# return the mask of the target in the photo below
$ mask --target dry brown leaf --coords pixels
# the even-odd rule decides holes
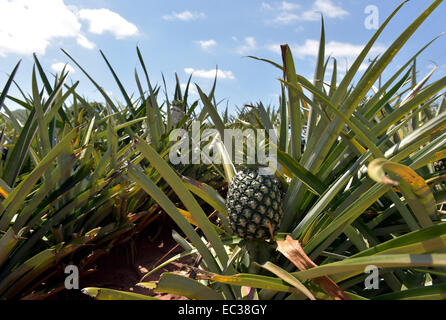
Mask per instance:
[[[299,241],[294,239],[288,235],[284,241],[277,241],[278,248],[276,249],[280,252],[287,258],[300,270],[306,270],[317,266],[306,254],[303,249]],[[314,278],[313,281],[320,286],[321,289],[336,300],[352,300],[332,279],[330,279],[327,275],[322,277]]]

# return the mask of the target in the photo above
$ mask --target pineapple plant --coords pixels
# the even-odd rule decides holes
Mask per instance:
[[[278,167],[274,175],[284,187],[281,195],[282,215],[278,229],[268,233],[273,241],[265,242],[261,216],[265,193],[258,191],[258,202],[254,189],[261,187],[256,182],[256,168],[236,170],[222,141],[219,147],[221,157],[227,160],[221,166],[229,189],[226,200],[208,185],[174,175],[163,157],[139,140],[134,145],[177,193],[187,210],[187,217],[172,204],[135,168],[129,168],[128,177],[139,184],[176,220],[184,235],[174,235],[186,251],[159,265],[148,274],[185,255],[199,255],[201,264],[190,268],[199,281],[194,281],[187,275],[164,273],[158,283],[143,282],[139,285],[154,288],[158,292],[175,292],[194,299],[404,299],[440,296],[444,290],[446,258],[443,245],[446,234],[444,219],[437,211],[436,202],[444,201],[444,192],[432,187],[440,180],[432,180],[427,165],[444,157],[446,112],[432,117],[431,107],[446,86],[446,76],[425,86],[431,74],[409,89],[405,88],[414,74],[415,60],[432,41],[405,63],[378,89],[372,87],[405,43],[422,23],[443,1],[433,2],[389,47],[385,53],[373,60],[364,74],[358,74],[361,65],[379,36],[405,3],[401,4],[384,22],[339,83],[335,58],[331,79],[325,87],[324,77],[328,63],[325,59],[325,32],[323,23],[314,82],[302,77],[295,68],[290,48],[282,45],[282,64],[265,59],[254,58],[268,63],[280,70],[282,90],[278,114],[269,112],[259,103],[244,121],[224,122],[217,111],[217,104],[197,86],[203,106],[220,134],[227,128],[237,127],[274,129],[278,137],[277,150]],[[363,290],[364,266],[370,264],[383,269],[380,290]],[[210,222],[196,205],[193,194],[209,203],[219,214],[219,225]],[[275,248],[279,250],[264,250],[262,259],[258,258],[250,245],[257,241],[256,249]],[[200,235],[191,229],[189,219],[201,230]],[[414,262],[413,256],[423,259],[422,266]],[[436,246],[424,247],[435,240]],[[408,125],[415,118],[416,125]],[[302,136],[306,146],[302,149]],[[246,287],[253,289],[246,294]],[[249,217],[243,216],[243,208]],[[408,290],[400,291],[404,285]]]
[[[169,148],[170,143],[166,135],[171,128],[162,124],[168,116],[158,104],[159,87],[152,87],[147,76],[148,91],[143,91],[136,71],[135,80],[141,89],[140,98],[132,101],[103,53],[104,60],[114,75],[126,101],[118,107],[116,103],[70,55],[64,51],[67,55],[90,80],[103,96],[104,102],[89,102],[76,91],[79,82],[67,86],[66,80],[69,73],[64,70],[56,75],[52,84],[35,54],[32,77],[32,95],[19,98],[9,96],[8,92],[20,64],[16,65],[0,95],[2,110],[0,114],[2,159],[0,165],[0,299],[13,299],[17,298],[42,299],[65,288],[63,268],[66,264],[76,264],[81,276],[95,265],[98,258],[118,244],[125,243],[161,216],[154,201],[137,185],[124,177],[123,172],[128,162],[148,172],[158,186],[168,194],[171,188],[151,170],[149,164],[138,156],[131,143],[135,135],[141,136],[160,152]],[[8,108],[10,101],[21,104],[23,109],[13,111]],[[145,67],[140,50],[136,48],[143,71]],[[39,88],[38,76],[44,86]],[[182,105],[187,103],[185,94]],[[45,90],[48,96],[42,95]]]
[[[149,271],[147,275],[184,256],[196,256],[196,265],[189,266],[186,274],[164,273],[157,283],[142,281],[139,285],[161,292],[181,294],[191,299],[408,299],[444,298],[446,274],[446,221],[438,209],[446,200],[443,177],[429,171],[429,166],[446,158],[446,113],[443,105],[434,116],[434,106],[446,84],[445,76],[428,84],[433,71],[421,81],[416,81],[416,59],[434,40],[430,42],[405,63],[378,88],[373,87],[403,46],[442,1],[436,0],[400,34],[382,55],[371,61],[365,73],[358,73],[381,33],[406,2],[400,5],[378,29],[342,79],[338,79],[336,59],[330,69],[325,54],[325,30],[323,21],[314,81],[298,75],[289,45],[282,45],[282,63],[260,58],[279,70],[281,94],[278,110],[265,109],[261,103],[251,107],[242,122],[225,114],[221,120],[215,96],[215,85],[208,94],[197,88],[203,108],[198,116],[193,112],[199,101],[187,105],[187,92],[182,96],[178,79],[172,104],[167,96],[161,107],[158,103],[159,86],[152,87],[139,48],[137,52],[149,90],[144,91],[136,71],[135,75],[140,97],[133,102],[105,57],[101,52],[121,91],[125,103],[117,105],[74,59],[68,55],[103,95],[106,104],[91,104],[76,93],[76,85],[65,85],[66,73],[62,72],[52,87],[35,56],[37,70],[49,98],[45,99],[33,73],[33,95],[18,101],[27,108],[22,127],[5,102],[17,65],[0,96],[0,105],[6,110],[1,115],[12,142],[4,163],[0,167],[0,298],[30,298],[49,295],[50,290],[59,290],[63,284],[42,285],[54,272],[54,265],[74,260],[84,263],[96,259],[98,251],[132,235],[153,220],[154,209],[162,208],[180,228],[171,235],[185,250]],[[189,117],[200,122],[200,132],[213,127],[222,136],[214,141],[217,152],[225,161],[219,164],[188,166],[188,172],[173,169],[166,158],[173,143],[167,139],[172,129],[179,127],[189,130]],[[223,131],[229,128],[272,129],[278,137],[277,145],[268,136],[260,137],[262,145],[276,148],[278,165],[273,175],[259,175],[260,166],[236,168],[225,145]],[[380,268],[380,290],[364,290],[364,268],[369,264]],[[145,298],[131,293],[84,288],[85,292],[99,299],[115,294],[119,297]],[[217,220],[209,218],[204,208],[211,208]],[[327,70],[333,70],[330,81],[325,81]],[[71,97],[74,105],[66,105]]]

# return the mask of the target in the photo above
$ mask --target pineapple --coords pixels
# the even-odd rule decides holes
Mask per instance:
[[[282,193],[279,180],[274,175],[263,175],[259,174],[259,168],[253,167],[247,167],[238,172],[230,183],[226,202],[230,221],[231,227],[235,234],[244,239],[266,239],[276,232],[279,227],[282,216]]]
[[[172,123],[173,127],[177,127],[177,126],[181,120],[182,120],[185,115],[183,102],[179,100],[176,100],[172,102],[171,112],[172,118]]]

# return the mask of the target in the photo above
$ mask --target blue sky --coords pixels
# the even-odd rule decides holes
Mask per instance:
[[[136,0],[123,1],[113,0],[0,0],[0,88],[6,83],[7,76],[19,59],[24,58],[15,80],[29,93],[33,60],[32,53],[36,52],[45,69],[55,74],[62,64],[69,63],[73,69],[70,75],[72,81],[81,80],[77,91],[91,100],[103,100],[96,89],[75,65],[59,49],[64,48],[79,62],[104,89],[123,101],[118,88],[100,54],[99,49],[106,55],[128,92],[137,92],[134,76],[135,67],[139,69],[136,46],[141,49],[152,83],[161,84],[161,71],[166,78],[169,94],[173,94],[176,71],[182,83],[186,83],[189,75],[193,74],[192,80],[206,91],[210,90],[217,65],[219,69],[216,95],[218,100],[227,99],[231,108],[253,102],[261,101],[265,104],[277,105],[280,86],[277,79],[281,76],[279,71],[268,64],[243,57],[252,55],[280,62],[279,45],[285,43],[290,45],[295,59],[297,72],[312,79],[320,30],[320,11],[325,16],[327,52],[337,58],[342,69],[351,62],[375,31],[366,28],[364,22],[368,15],[364,12],[367,6],[374,5],[378,9],[380,24],[402,0],[326,0],[286,1],[222,0],[158,1]],[[445,31],[446,4],[442,3],[417,32],[392,63],[389,71],[394,70],[431,39]],[[377,42],[372,54],[379,54],[430,4],[431,0],[412,0],[405,5]],[[418,60],[419,78],[424,77],[435,64],[439,66],[434,79],[446,74],[446,36],[442,36]],[[17,90],[12,90],[13,95],[18,95]]]

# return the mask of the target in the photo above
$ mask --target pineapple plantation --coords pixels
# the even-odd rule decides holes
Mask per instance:
[[[361,68],[381,34],[406,3],[401,4],[382,24],[344,75],[340,76],[336,59],[326,55],[325,28],[323,18],[314,81],[302,77],[289,45],[281,45],[281,62],[250,56],[248,63],[265,63],[283,74],[278,81],[280,98],[278,106],[247,105],[233,114],[218,109],[216,78],[209,93],[195,85],[200,99],[192,101],[188,93],[193,85],[190,77],[183,91],[178,76],[171,100],[166,86],[152,85],[141,51],[136,52],[143,74],[135,71],[136,95],[127,92],[106,56],[101,54],[125,100],[112,99],[74,57],[63,51],[104,98],[102,102],[91,102],[77,91],[78,83],[68,84],[66,70],[51,79],[35,54],[31,82],[32,92],[14,96],[9,95],[19,63],[14,68],[0,94],[0,113],[2,157],[0,164],[0,299],[44,299],[65,289],[65,267],[72,264],[79,269],[81,277],[114,247],[131,240],[165,216],[176,226],[169,232],[182,251],[164,258],[135,284],[158,294],[166,293],[197,300],[359,300],[442,299],[446,297],[446,156],[446,74],[432,81],[436,68],[419,79],[416,61],[433,42],[443,40],[434,34],[389,76],[388,67],[411,37],[442,1],[435,0],[388,46],[384,53],[373,58],[364,72]],[[102,287],[83,287],[81,292],[96,299],[124,299],[153,300],[154,296]],[[265,164],[240,164],[235,159],[248,157],[252,143],[276,155],[276,165],[268,163],[272,174],[262,174]],[[187,257],[194,263],[182,264],[182,271],[163,272],[157,281],[148,281],[149,276]],[[179,140],[189,138],[199,142],[191,148],[177,148]],[[231,130],[244,133],[241,138],[224,134]],[[23,108],[17,111],[7,107],[13,102]],[[190,163],[198,149],[200,161]],[[231,147],[236,141],[243,146],[235,151]],[[185,161],[172,162],[172,155]]]

